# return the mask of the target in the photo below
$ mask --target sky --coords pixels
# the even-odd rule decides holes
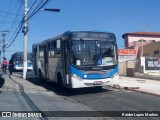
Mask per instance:
[[[28,51],[32,51],[32,44],[39,42],[48,38],[56,36],[69,30],[90,30],[103,31],[115,33],[117,39],[118,47],[123,49],[124,45],[124,40],[121,36],[126,33],[142,31],[145,32],[160,32],[160,0],[51,0],[42,8],[57,8],[62,10],[58,13],[54,12],[40,11],[31,17],[28,21],[27,45]],[[17,32],[16,30],[22,19],[24,11],[24,7],[23,0],[0,0],[0,40],[4,39],[1,35],[3,32],[1,31],[11,31],[6,33],[6,44],[11,44],[11,46],[7,48],[5,54],[7,59],[10,59],[11,55],[15,52],[19,51],[23,51],[23,34],[21,30],[16,38],[12,44],[11,43],[13,40],[14,36]],[[40,2],[45,2],[45,0],[38,0],[32,8],[32,5],[36,0],[28,0],[28,7],[31,13],[35,9]],[[30,15],[28,12],[28,16]],[[1,49],[2,44],[0,48]]]

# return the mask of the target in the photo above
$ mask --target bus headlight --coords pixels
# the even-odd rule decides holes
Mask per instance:
[[[118,73],[116,73],[110,78],[112,79],[116,77],[118,77]]]
[[[75,74],[73,74],[70,76],[78,80],[82,81],[82,79],[78,76]]]

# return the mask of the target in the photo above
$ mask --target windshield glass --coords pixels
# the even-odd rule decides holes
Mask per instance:
[[[15,60],[21,62],[23,62],[23,52],[19,52],[21,53],[17,53],[15,56]],[[28,53],[27,57],[27,61],[30,62],[32,61],[32,53]]]
[[[76,41],[72,41],[71,54],[71,62],[73,65],[80,66],[110,66],[115,65],[117,61],[116,52],[116,48],[113,42],[109,41],[104,41],[96,40],[90,41],[92,40],[78,40],[80,41],[74,40]]]

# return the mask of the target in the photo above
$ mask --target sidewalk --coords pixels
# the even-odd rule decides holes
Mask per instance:
[[[158,96],[160,96],[160,80],[156,79],[154,80],[150,78],[151,79],[145,78],[143,75],[143,78],[138,78],[138,76],[132,77],[119,76],[119,87],[122,89],[126,89],[134,91],[138,91],[138,92],[150,94]]]

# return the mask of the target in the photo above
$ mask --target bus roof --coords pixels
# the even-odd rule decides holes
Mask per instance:
[[[33,47],[34,45],[38,45],[38,44],[46,43],[48,41],[48,42],[52,40],[58,39],[62,37],[70,37],[73,33],[101,33],[101,35],[103,34],[104,35],[104,34],[111,34],[112,36],[115,37],[115,34],[111,32],[105,32],[105,31],[78,31],[78,30],[76,31],[75,29],[74,31],[67,31],[61,34],[54,37],[52,37],[37,43],[33,44]],[[96,35],[97,35],[97,34]],[[79,36],[80,37],[80,36]],[[95,36],[94,37],[95,37]],[[101,37],[102,37],[102,36]]]
[[[23,52],[14,52],[16,53],[12,53],[15,54],[23,54]],[[29,55],[30,53],[33,54],[31,52],[27,52]]]

